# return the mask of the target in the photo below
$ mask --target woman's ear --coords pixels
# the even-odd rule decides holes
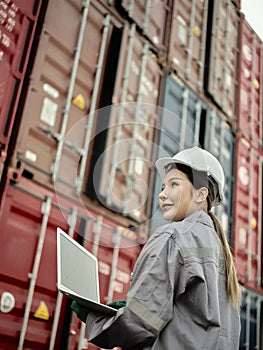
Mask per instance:
[[[208,196],[209,190],[208,192],[208,188],[205,187],[201,187],[201,188],[197,190],[196,198],[196,202],[200,204],[201,203],[205,202]]]

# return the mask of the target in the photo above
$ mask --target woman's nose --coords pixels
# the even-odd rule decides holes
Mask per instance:
[[[159,199],[163,199],[168,197],[167,196],[165,192],[165,190],[162,190],[159,195]]]

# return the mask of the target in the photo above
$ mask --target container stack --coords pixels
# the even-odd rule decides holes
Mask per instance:
[[[249,348],[262,348],[262,322],[260,318],[262,314],[263,289],[262,270],[262,233],[263,229],[262,218],[263,193],[262,189],[263,183],[262,173],[263,169],[263,86],[263,43],[243,16],[241,15],[239,49],[240,55],[239,66],[237,108],[238,122],[238,129],[236,135],[236,143],[234,201],[234,211],[233,250],[239,279],[243,287],[243,307],[241,316],[243,331],[241,337],[241,344],[249,344]]]
[[[159,1],[97,0],[55,0],[43,1],[1,0],[0,5],[0,166],[1,177],[0,190],[1,202],[0,213],[2,252],[0,260],[0,296],[1,300],[0,349],[98,349],[87,342],[83,324],[72,314],[69,300],[58,293],[56,283],[56,226],[60,227],[98,257],[102,302],[125,299],[133,267],[143,245],[154,229],[163,223],[158,205],[158,196],[161,186],[161,179],[154,169],[154,161],[160,157],[173,155],[183,148],[198,145],[214,154],[224,167],[226,177],[225,202],[215,210],[231,245],[242,290],[241,336],[240,349],[262,348],[261,323],[263,294],[262,269],[262,181],[263,135],[262,131],[263,71],[262,39],[257,36],[240,10],[240,2],[227,0],[163,0]]]

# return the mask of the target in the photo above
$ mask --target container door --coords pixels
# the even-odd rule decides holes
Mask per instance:
[[[58,302],[56,267],[56,227],[59,226],[67,232],[69,228],[65,217],[70,218],[70,210],[63,213],[52,201],[52,194],[46,191],[47,196],[42,198],[42,193],[36,191],[32,193],[9,186],[6,191],[6,195],[3,200],[3,207],[0,218],[1,228],[1,245],[3,249],[0,259],[0,293],[1,300],[0,337],[1,349],[47,349],[51,341],[60,343],[62,334],[63,322],[65,314],[65,300]],[[56,320],[55,314],[60,314],[60,321]],[[74,227],[69,229],[74,233]]]
[[[112,98],[112,106],[101,109],[98,119],[96,134],[93,150],[92,171],[89,176],[89,182],[86,195],[96,198],[105,206],[140,223],[144,222],[149,217],[149,205],[151,198],[148,198],[148,187],[151,183],[152,173],[151,159],[154,147],[155,127],[158,118],[157,111],[158,92],[161,76],[160,68],[152,55],[148,45],[136,34],[135,25],[126,25],[122,34],[114,85],[108,93]],[[108,78],[105,82],[105,90],[108,84]]]
[[[99,91],[102,71],[108,40],[113,26],[105,9],[92,5],[88,2],[58,0],[49,2],[42,32],[41,32],[22,117],[21,127],[18,134],[13,164],[24,176],[52,189],[58,183],[56,191],[72,197],[80,192],[84,176],[83,173],[86,166],[93,127],[93,114],[98,102]],[[70,26],[64,25],[71,22]]]
[[[211,32],[207,32],[207,50],[209,50],[209,55],[207,55],[205,84],[204,88],[207,93],[212,99],[224,112],[228,117],[230,122],[234,124],[236,123],[236,108],[237,86],[238,49],[239,29],[239,15],[231,0],[217,0],[213,2],[210,2],[208,18],[211,22]]]
[[[251,288],[259,290],[262,286],[262,274],[261,270],[262,266],[262,190],[262,155],[257,149],[253,148],[249,142],[243,138],[239,138],[237,143],[236,164],[236,174],[234,220],[234,252],[237,271],[240,281]]]
[[[159,48],[164,48],[165,33],[167,14],[169,10],[169,1],[161,0],[158,1],[154,0],[143,1],[145,0],[134,1],[126,0],[122,0],[120,6],[126,11],[128,15],[138,26],[141,32],[155,45]]]
[[[207,24],[208,6],[208,0],[202,1],[191,1],[186,0],[182,1],[174,1],[173,8],[171,28],[169,43],[168,55],[169,63],[178,76],[187,81],[187,82],[194,90],[203,91],[205,52]]]
[[[22,85],[26,71],[38,18],[40,11],[42,1],[35,1],[31,0],[25,1],[16,1],[1,1],[0,26],[0,139],[1,151],[0,158],[5,159],[9,140],[11,133],[20,96]]]

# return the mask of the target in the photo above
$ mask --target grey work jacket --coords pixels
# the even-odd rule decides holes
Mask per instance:
[[[153,234],[144,247],[135,265],[132,281],[127,296],[127,302],[126,307],[119,309],[114,317],[101,316],[91,313],[87,316],[86,329],[89,341],[101,347],[109,349],[120,345],[123,349],[166,350],[236,350],[239,346],[240,323],[239,310],[232,307],[226,292],[226,280],[223,255],[220,243],[215,232],[211,218],[204,211],[199,211],[186,218],[185,220],[164,225]]]

